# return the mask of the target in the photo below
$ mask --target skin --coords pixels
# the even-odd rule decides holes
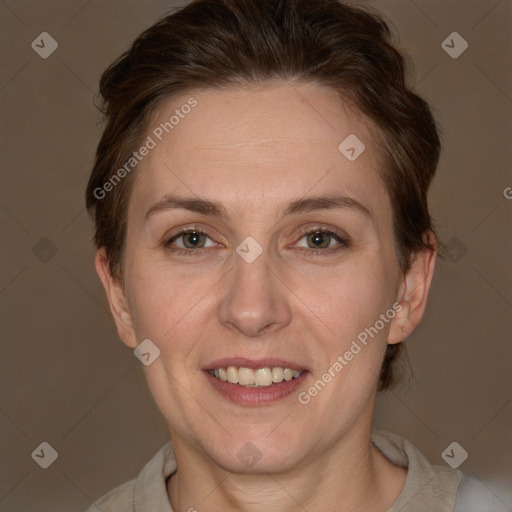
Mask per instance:
[[[391,202],[377,171],[381,164],[375,149],[375,137],[367,121],[323,85],[278,83],[255,86],[190,92],[162,105],[149,127],[155,127],[193,96],[199,103],[138,165],[129,209],[123,285],[111,278],[103,248],[96,255],[96,268],[105,288],[121,339],[132,349],[147,337],[159,347],[162,355],[143,370],[157,405],[167,420],[179,469],[166,483],[173,511],[203,510],[216,511],[387,511],[404,487],[407,470],[394,465],[369,442],[379,374],[387,343],[398,343],[411,333],[423,316],[435,264],[436,251],[419,251],[407,276],[401,274],[393,244]],[[220,357],[275,357],[300,363],[311,371],[299,392],[308,389],[350,346],[359,333],[376,322],[397,301],[403,308],[326,387],[306,405],[300,404],[295,393],[275,403],[255,407],[235,405],[211,388],[200,369]],[[334,193],[354,198],[369,210],[370,216],[350,208],[324,209],[282,217],[285,206],[294,199]],[[144,223],[145,212],[168,194],[219,201],[229,215],[224,219],[183,209],[162,210]],[[186,235],[175,240],[171,247],[193,251],[193,241],[205,251],[198,256],[180,255],[165,248],[165,242],[185,227],[196,227],[209,233],[198,242]],[[353,163],[340,153],[338,145],[350,134],[356,134],[367,148]],[[234,250],[249,235],[263,247],[263,253],[249,265]],[[299,231],[301,227],[329,229],[351,239],[346,247],[327,235],[316,244]],[[261,459],[249,469],[236,454],[249,441],[262,453]],[[329,254],[318,254],[339,247]]]

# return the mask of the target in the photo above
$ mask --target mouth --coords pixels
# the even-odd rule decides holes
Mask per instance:
[[[206,370],[210,375],[224,382],[228,382],[242,387],[253,388],[265,388],[277,385],[285,381],[290,381],[298,378],[303,374],[305,370],[297,370],[286,367],[279,366],[254,368],[231,366],[227,366]]]
[[[307,368],[298,364],[278,359],[268,359],[252,360],[244,358],[224,358],[210,363],[202,369],[207,381],[217,393],[235,404],[245,406],[263,406],[286,398],[303,385],[310,372]]]

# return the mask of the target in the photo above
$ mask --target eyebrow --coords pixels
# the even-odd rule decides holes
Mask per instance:
[[[368,217],[373,218],[372,212],[368,208],[358,201],[352,198],[346,196],[326,195],[324,196],[311,196],[298,199],[289,203],[281,216],[283,217],[320,210],[329,209],[346,208],[360,213]],[[149,208],[145,214],[143,222],[147,222],[150,217],[160,212],[176,209],[183,209],[205,215],[215,216],[224,219],[228,219],[229,215],[223,205],[217,201],[195,198],[191,198],[176,196],[166,196],[163,200],[156,203]]]

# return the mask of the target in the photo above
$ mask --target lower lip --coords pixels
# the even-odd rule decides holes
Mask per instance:
[[[253,406],[264,405],[278,401],[292,394],[303,382],[309,372],[304,371],[300,376],[289,381],[286,381],[266,387],[246,387],[220,380],[212,375],[207,371],[203,371],[205,376],[214,389],[235,404]]]

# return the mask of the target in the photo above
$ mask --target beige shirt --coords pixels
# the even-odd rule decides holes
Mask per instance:
[[[461,471],[442,466],[431,465],[424,455],[408,440],[396,434],[381,430],[374,430],[371,435],[372,443],[394,464],[409,468],[404,487],[389,512],[499,512],[507,510],[503,503],[482,484],[478,480],[465,476]],[[86,512],[173,512],[167,494],[165,481],[177,468],[172,443],[169,442],[161,448],[142,470],[138,477],[115,488],[90,507]],[[195,512],[192,507],[189,512]]]

